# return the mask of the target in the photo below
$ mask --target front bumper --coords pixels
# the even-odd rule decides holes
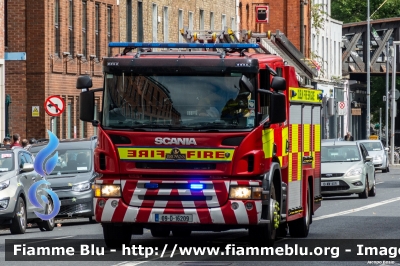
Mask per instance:
[[[358,175],[356,176],[343,177],[325,178],[321,178],[321,193],[322,195],[327,194],[348,194],[361,193],[364,191],[365,185],[365,179],[362,175]],[[324,182],[339,182],[339,185],[330,186],[326,186],[325,187]],[[359,182],[362,184],[358,185],[353,184]]]
[[[228,200],[223,206],[212,208],[196,208],[194,202],[192,201],[191,207],[175,208],[161,208],[135,207],[125,204],[121,198],[93,198],[93,204],[95,207],[95,217],[97,222],[129,223],[158,224],[161,222],[156,222],[155,214],[174,214],[191,215],[192,219],[191,223],[185,223],[185,225],[196,224],[209,224],[240,225],[255,225],[260,223],[262,208],[261,200]],[[245,205],[249,203],[253,205],[253,209],[247,209]],[[237,202],[238,208],[234,210],[231,205]],[[178,224],[175,222],[168,222],[162,224]]]
[[[94,215],[93,204],[93,198],[94,196],[92,188],[90,190],[82,192],[68,191],[57,191],[57,194],[60,200],[61,204],[60,210],[57,217],[91,217]]]

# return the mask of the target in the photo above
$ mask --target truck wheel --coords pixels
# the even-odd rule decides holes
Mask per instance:
[[[18,199],[14,217],[11,224],[10,228],[10,232],[13,234],[24,234],[26,230],[27,220],[25,203],[23,199],[20,197]]]
[[[132,230],[131,226],[125,225],[120,226],[116,226],[113,224],[104,223],[103,225],[102,223],[103,229],[103,234],[106,245],[109,248],[121,248],[124,243],[126,246],[130,244],[131,240]]]
[[[360,199],[361,198],[366,198],[364,199],[368,198],[369,194],[369,192],[368,194],[369,190],[368,177],[366,177],[365,182],[365,187],[363,192],[359,194]]]
[[[192,231],[187,229],[180,229],[182,230],[174,229],[176,230],[172,230],[172,233],[174,237],[189,237],[191,235]]]
[[[162,228],[152,228],[151,231],[152,236],[155,237],[168,237],[170,234],[170,230],[169,230]]]
[[[51,219],[46,221],[38,222],[37,223],[38,226],[41,231],[51,231],[54,229],[55,225],[55,219],[53,218]],[[49,199],[49,204],[46,205],[45,215],[46,214],[48,214],[52,212],[53,210],[53,203],[51,199]]]
[[[289,232],[292,237],[307,237],[309,232],[310,222],[311,224],[311,205],[310,187],[308,184],[307,189],[307,200],[306,213],[304,217],[296,220],[292,221],[289,222]]]
[[[276,195],[275,188],[272,182],[270,190],[270,200],[268,208],[267,219],[271,222],[268,224],[263,224],[249,227],[249,236],[251,244],[259,246],[259,245],[272,247],[275,241],[277,232],[277,228],[279,227],[280,215],[279,203],[276,200]]]

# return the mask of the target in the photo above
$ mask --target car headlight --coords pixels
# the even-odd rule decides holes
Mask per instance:
[[[357,169],[352,169],[347,172],[344,176],[349,176],[360,175],[362,172],[362,168],[355,168]]]
[[[86,191],[91,189],[91,186],[89,182],[87,182],[78,184],[72,186],[72,190],[78,192]]]
[[[382,160],[382,155],[376,155],[374,159],[378,160]]]
[[[6,188],[10,185],[10,180],[6,180],[8,181],[1,182],[0,185],[0,191],[5,189]]]
[[[94,184],[93,187],[95,195],[95,197],[121,197],[121,188],[119,184],[118,185],[110,184],[111,185],[103,184]]]
[[[235,186],[230,188],[229,198],[232,199],[261,199],[262,192],[262,188],[260,187],[245,187]]]

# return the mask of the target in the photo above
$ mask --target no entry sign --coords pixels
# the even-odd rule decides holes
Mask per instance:
[[[51,116],[60,116],[63,112],[65,109],[65,103],[63,99],[59,96],[54,95],[47,98],[44,104],[44,108],[47,114]]]

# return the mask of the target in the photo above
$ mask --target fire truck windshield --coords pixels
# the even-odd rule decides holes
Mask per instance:
[[[106,73],[104,93],[103,119],[102,124],[104,128],[117,129],[133,129],[140,128],[144,130],[170,131],[177,130],[222,130],[251,130],[255,124],[255,92],[241,82],[242,74],[236,73],[223,76],[155,76],[130,75],[124,73],[119,75]],[[246,78],[254,85],[254,77]]]

